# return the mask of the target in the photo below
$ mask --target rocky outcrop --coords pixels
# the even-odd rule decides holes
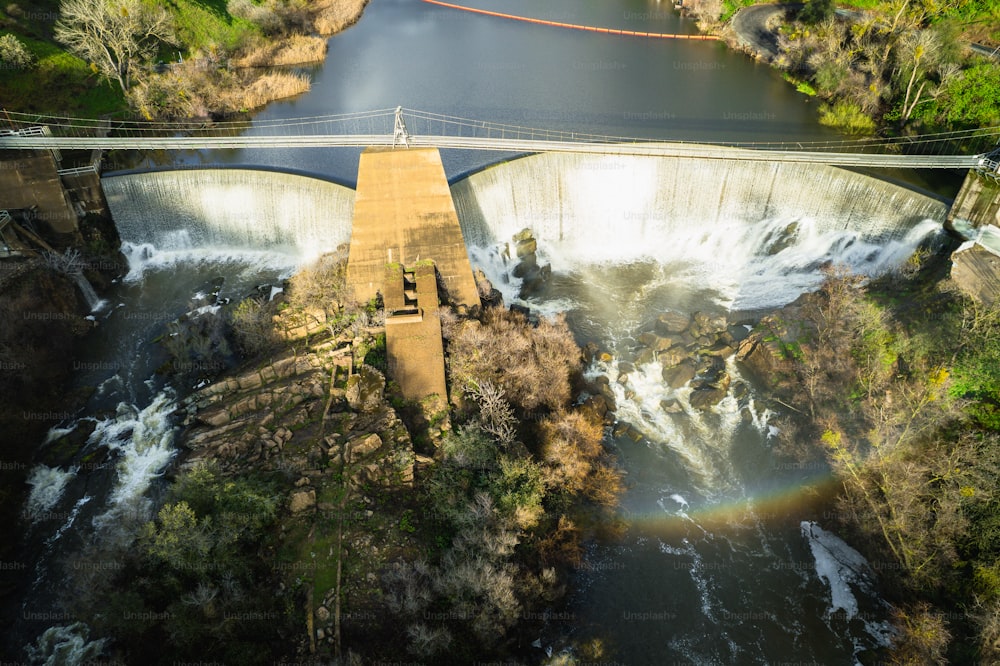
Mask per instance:
[[[784,378],[794,375],[795,371],[794,364],[789,357],[789,350],[795,343],[795,332],[789,330],[784,321],[776,315],[768,315],[763,318],[747,338],[740,342],[737,351],[737,359],[755,380],[762,385],[774,387]]]
[[[1000,255],[977,242],[970,241],[964,244],[952,254],[951,278],[963,292],[978,302],[990,307],[1000,299]]]
[[[692,390],[689,399],[690,407],[701,410],[708,410],[715,406],[727,395],[731,379],[726,369],[726,359],[735,352],[736,343],[730,331],[729,322],[722,316],[698,312],[689,315],[674,311],[665,311],[656,318],[652,331],[646,331],[638,336],[639,348],[636,360],[640,364],[656,359],[663,365],[663,382],[675,390],[689,385]],[[676,403],[669,403],[664,410],[672,413],[678,409]]]
[[[206,387],[188,397],[184,403],[186,431],[182,443],[190,451],[185,464],[190,465],[199,460],[214,460],[224,469],[238,471],[249,466],[259,469],[281,469],[302,474],[307,478],[329,476],[332,472],[331,464],[343,466],[357,483],[408,484],[412,482],[414,457],[408,432],[384,397],[385,378],[378,370],[362,364],[354,373],[353,345],[345,339],[326,342],[306,352],[288,352],[263,364],[243,369]],[[297,513],[310,507],[300,489],[290,496],[290,504]]]
[[[538,265],[537,254],[537,241],[530,229],[524,229],[511,237],[514,244],[514,254],[519,261],[511,271],[511,276],[522,279],[520,298],[527,298],[542,293],[547,286],[551,273],[551,265]],[[509,245],[504,255],[510,257],[510,250]]]

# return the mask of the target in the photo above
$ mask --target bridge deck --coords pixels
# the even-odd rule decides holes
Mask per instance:
[[[409,147],[514,152],[555,152],[672,157],[827,164],[836,166],[922,168],[974,168],[983,156],[977,155],[955,155],[887,154],[737,148],[721,145],[675,142],[639,142],[635,143],[549,140],[512,138],[416,135],[409,137]],[[0,135],[0,149],[131,149],[192,150],[214,148],[316,148],[382,146],[391,148],[395,140],[392,134],[340,134],[278,135],[138,137],[60,137]]]

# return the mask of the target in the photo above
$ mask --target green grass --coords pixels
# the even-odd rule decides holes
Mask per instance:
[[[838,8],[865,10],[873,10],[878,8],[883,4],[883,0],[843,0],[835,3]]]
[[[724,23],[730,19],[738,10],[744,7],[758,4],[762,4],[765,0],[723,0],[723,11],[720,17],[720,22]]]
[[[190,53],[198,50],[209,51],[215,46],[228,51],[240,45],[250,36],[260,31],[254,24],[228,14],[225,0],[171,0],[165,5],[174,17],[176,30],[178,39]]]
[[[103,114],[124,111],[126,106],[122,93],[117,85],[105,81],[91,69],[87,63],[52,43],[24,36],[18,36],[35,58],[36,62],[32,68],[25,70],[0,70],[0,88],[3,92],[3,104],[9,111],[63,113],[88,117],[96,117]]]

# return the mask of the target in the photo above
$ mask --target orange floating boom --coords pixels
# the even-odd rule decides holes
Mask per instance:
[[[718,40],[718,36],[710,35],[697,35],[677,34],[655,33],[589,26],[557,22],[502,13],[458,5],[437,0],[422,0],[423,2],[449,8],[480,14],[536,24],[586,31],[629,36],[647,37],[651,38],[708,41]]]

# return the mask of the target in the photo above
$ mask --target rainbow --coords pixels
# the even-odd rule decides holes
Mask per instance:
[[[806,479],[800,479],[793,483],[765,494],[716,502],[711,501],[674,513],[663,511],[653,511],[637,513],[624,510],[621,515],[627,527],[649,536],[668,537],[683,537],[692,522],[707,531],[715,533],[725,532],[740,524],[767,523],[787,523],[796,527],[803,519],[814,519],[822,525],[831,523],[835,512],[833,500],[842,485],[833,475],[822,474]]]

